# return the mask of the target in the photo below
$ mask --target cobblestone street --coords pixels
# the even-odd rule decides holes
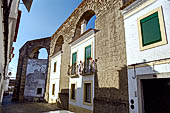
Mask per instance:
[[[61,109],[56,106],[56,104],[40,103],[35,103],[31,102],[25,103],[19,103],[11,102],[11,95],[7,95],[9,96],[4,96],[2,108],[2,113],[74,113],[72,112],[66,111]]]

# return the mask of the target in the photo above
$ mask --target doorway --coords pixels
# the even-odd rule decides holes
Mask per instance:
[[[170,104],[170,78],[163,78],[159,79],[141,79],[142,90],[143,100],[142,98],[143,102],[143,106],[144,112],[142,113],[170,113],[170,106],[169,108]]]

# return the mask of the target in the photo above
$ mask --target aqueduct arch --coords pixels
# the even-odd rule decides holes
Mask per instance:
[[[53,55],[54,54],[59,51],[62,50],[62,46],[64,43],[64,39],[62,35],[60,35],[56,41],[55,44],[54,51]]]
[[[22,101],[20,102],[24,101],[24,90],[25,86],[26,72],[27,67],[28,59],[38,59],[39,50],[38,52],[38,50],[42,48],[46,48],[48,55],[50,54],[50,45],[49,47],[51,39],[49,36],[48,38],[44,38],[30,41],[26,42],[22,47],[19,52],[19,57],[17,70],[16,79],[15,87],[14,89],[13,100],[18,101]]]
[[[69,80],[67,77],[67,73],[66,71],[70,62],[70,50],[69,43],[75,38],[79,37],[81,33],[81,24],[84,20],[88,21],[95,14],[97,18],[95,22],[95,29],[100,30],[95,35],[95,58],[99,58],[98,63],[98,67],[99,71],[95,77],[95,87],[94,110],[95,113],[102,113],[115,111],[115,113],[127,113],[129,108],[128,103],[128,89],[126,63],[126,56],[125,43],[124,28],[123,17],[120,10],[119,10],[122,5],[122,0],[83,0],[81,4],[75,10],[71,15],[59,28],[52,37],[52,40],[50,46],[53,49],[50,51],[50,55],[53,55],[53,51],[55,47],[55,40],[61,35],[63,35],[64,39],[62,58],[61,68],[60,93],[64,97],[69,94]],[[61,97],[60,99],[62,103],[69,101]]]
[[[84,15],[81,15],[81,16],[78,22],[77,22],[75,31],[73,39],[74,38],[76,38],[81,35],[81,25],[83,24],[87,24],[91,18],[95,15],[95,12],[92,10],[87,10],[87,11],[82,14]]]

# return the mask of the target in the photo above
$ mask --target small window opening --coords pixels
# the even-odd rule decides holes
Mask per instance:
[[[71,99],[75,100],[75,84],[71,84]]]
[[[42,88],[37,88],[37,94],[42,94]]]
[[[57,64],[57,62],[54,62],[54,71],[52,72],[56,72]]]
[[[52,95],[55,95],[55,84],[53,84],[52,87]]]

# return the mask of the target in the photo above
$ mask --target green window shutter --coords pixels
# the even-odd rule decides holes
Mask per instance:
[[[91,58],[91,45],[90,45],[86,47],[85,50],[85,59]]]
[[[76,62],[77,56],[77,52],[76,52],[72,54],[72,64],[75,64]]]
[[[155,13],[141,20],[140,21],[141,25],[142,37],[143,46],[144,46],[155,43],[156,42],[162,41],[160,27],[158,15],[158,12]]]

